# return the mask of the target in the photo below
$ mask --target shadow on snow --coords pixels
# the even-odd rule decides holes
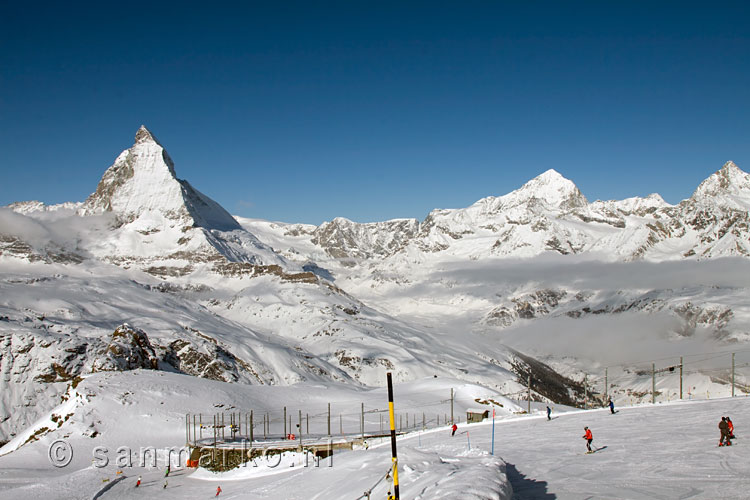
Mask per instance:
[[[553,500],[557,498],[554,494],[548,493],[547,488],[548,483],[545,481],[540,481],[528,478],[524,475],[520,473],[514,465],[508,463],[506,466],[506,474],[510,482],[513,489],[512,500]]]

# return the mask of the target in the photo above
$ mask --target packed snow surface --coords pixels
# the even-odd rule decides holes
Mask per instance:
[[[492,440],[492,418],[476,424],[460,424],[455,437],[446,426],[408,432],[398,437],[400,494],[403,499],[461,498],[478,499],[602,499],[745,498],[750,484],[750,452],[743,439],[750,399],[742,397],[617,408],[615,415],[607,409],[580,410],[552,407],[552,420],[547,420],[543,405],[535,404],[530,415],[519,415],[498,405]],[[386,392],[382,389],[364,390],[342,386],[318,387],[250,387],[146,370],[92,375],[77,385],[63,410],[74,413],[60,427],[0,458],[0,495],[6,499],[46,498],[117,499],[144,498],[209,498],[221,486],[221,498],[271,499],[355,499],[374,486],[373,498],[384,497],[390,483],[381,480],[392,464],[389,439],[372,439],[368,449],[336,450],[332,462],[323,459],[317,468],[288,456],[275,467],[262,460],[224,473],[182,468],[175,461],[164,489],[165,454],[158,454],[157,466],[118,467],[115,463],[118,447],[126,446],[135,451],[150,446],[160,450],[185,444],[184,412],[233,412],[241,407],[272,411],[281,405],[322,409],[331,400],[334,408],[357,411],[360,399],[370,407],[387,408]],[[491,391],[447,378],[395,385],[395,410],[429,408],[426,404],[455,386],[457,413],[476,405],[474,397],[494,397]],[[50,443],[66,438],[75,451],[69,467],[53,468],[48,455]],[[732,447],[718,447],[718,422],[723,415],[733,416],[737,437]],[[596,454],[585,454],[584,425],[592,429]],[[108,456],[112,463],[105,467],[96,468],[97,456]],[[98,434],[89,438],[81,434],[82,429],[96,429]],[[141,487],[134,487],[138,476],[142,477]],[[354,419],[344,425],[356,427]]]

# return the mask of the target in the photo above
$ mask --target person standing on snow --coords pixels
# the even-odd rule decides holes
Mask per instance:
[[[615,413],[614,407],[614,404],[611,398],[610,399],[608,404],[612,415],[613,414]]]
[[[729,430],[727,422],[726,417],[722,417],[721,421],[718,425],[721,434],[719,444],[720,447],[725,445],[730,446],[731,442],[729,438]]]
[[[551,420],[551,409],[547,404],[546,409],[548,421]]]
[[[591,444],[593,440],[593,436],[591,430],[586,426],[585,428],[584,426],[585,434],[581,437],[587,440],[587,447],[588,453],[592,453],[593,451],[591,447]]]
[[[457,425],[454,423],[452,426],[452,432],[451,436],[454,436],[457,430]]]
[[[730,417],[727,416],[726,419],[727,425],[728,427],[729,439],[735,439],[734,432],[734,427]]]

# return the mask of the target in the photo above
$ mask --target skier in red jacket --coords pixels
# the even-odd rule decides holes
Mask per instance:
[[[733,439],[735,438],[734,433],[734,427],[730,417],[727,416],[726,419],[727,424],[729,433],[729,439]]]
[[[454,423],[452,426],[452,432],[451,436],[454,436],[456,431],[457,431],[457,425]]]
[[[219,487],[221,486],[217,486],[216,495],[214,496],[218,497],[222,491],[223,490]]]
[[[593,436],[591,430],[586,426],[585,428],[584,426],[585,434],[581,437],[587,440],[587,445],[588,453],[593,453],[593,451],[591,447],[591,444],[593,440]]]

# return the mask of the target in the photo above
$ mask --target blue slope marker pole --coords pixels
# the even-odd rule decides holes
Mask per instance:
[[[492,436],[491,455],[495,456],[494,455],[494,451],[495,431],[495,409],[493,406],[493,412],[492,431]]]

